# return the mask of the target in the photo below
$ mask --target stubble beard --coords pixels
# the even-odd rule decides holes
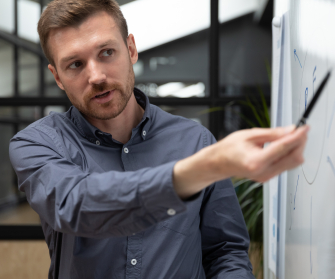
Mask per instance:
[[[130,62],[130,68],[128,73],[127,81],[124,88],[120,82],[108,83],[104,83],[98,84],[93,86],[92,90],[85,96],[82,103],[78,102],[70,93],[69,95],[67,90],[65,90],[71,102],[81,113],[90,118],[101,120],[107,120],[115,118],[123,112],[127,105],[133,92],[135,80],[135,77],[132,65]],[[98,104],[90,100],[95,97],[99,93],[113,90],[114,95],[110,101],[102,104]]]

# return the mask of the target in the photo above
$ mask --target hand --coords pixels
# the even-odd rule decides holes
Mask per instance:
[[[217,166],[216,171],[222,174],[228,173],[232,176],[245,177],[257,181],[263,182],[268,180],[274,176],[286,170],[292,169],[303,163],[303,153],[307,139],[308,126],[304,126],[297,129],[293,126],[283,128],[267,129],[256,128],[247,130],[243,130],[233,133],[211,147],[213,147],[214,165]],[[263,148],[265,142],[271,142],[267,147]]]
[[[289,127],[270,129],[255,128],[246,130],[242,130],[231,134],[217,143],[203,149],[194,155],[187,158],[176,163],[174,170],[174,186],[177,193],[181,198],[186,198],[196,193],[216,181],[235,176],[248,178],[256,181],[263,182],[284,171],[294,168],[303,163],[303,153],[307,139],[308,126],[303,126],[296,130],[294,125]],[[264,144],[270,142],[267,147],[263,148]]]

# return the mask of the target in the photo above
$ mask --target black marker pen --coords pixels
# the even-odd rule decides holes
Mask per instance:
[[[318,88],[310,103],[308,105],[306,110],[303,115],[300,119],[296,126],[296,129],[306,124],[306,121],[317,100],[321,94],[330,76],[331,72],[329,70],[327,74]]]

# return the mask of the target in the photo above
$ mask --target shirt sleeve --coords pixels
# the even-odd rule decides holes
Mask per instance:
[[[230,179],[216,182],[205,190],[204,196],[200,213],[201,221],[200,227],[202,240],[203,266],[206,274],[206,278],[213,279],[229,278],[232,279],[248,279],[255,278],[252,273],[252,267],[248,255],[249,244],[250,240],[240,206],[238,202],[235,190]],[[207,131],[208,144],[215,143],[215,138]]]
[[[113,236],[126,236],[144,230],[153,225],[170,217],[168,213],[171,208],[177,213],[184,212],[187,208],[174,191],[172,178],[175,161],[153,168],[146,168],[136,171],[121,172],[113,171],[102,173],[90,173],[83,171],[81,167],[71,162],[57,143],[57,137],[51,133],[43,133],[37,129],[32,128],[18,134],[11,140],[9,151],[12,164],[18,177],[19,189],[26,193],[27,199],[31,206],[40,216],[46,222],[56,231],[87,237],[103,238]]]

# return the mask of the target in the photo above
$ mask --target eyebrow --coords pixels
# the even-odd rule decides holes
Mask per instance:
[[[115,43],[115,41],[110,39],[110,40],[107,41],[102,43],[96,47],[98,48],[96,49],[100,49],[103,48],[108,45]],[[68,56],[61,59],[61,63],[65,63],[73,59],[76,59],[78,55],[70,55],[72,56]]]
[[[115,41],[111,39],[110,39],[105,42],[99,45],[97,48],[102,48],[110,44],[116,43],[115,42]]]
[[[66,62],[76,58],[77,56],[78,55],[75,55],[71,56],[65,57],[61,59],[60,63],[66,63]]]

